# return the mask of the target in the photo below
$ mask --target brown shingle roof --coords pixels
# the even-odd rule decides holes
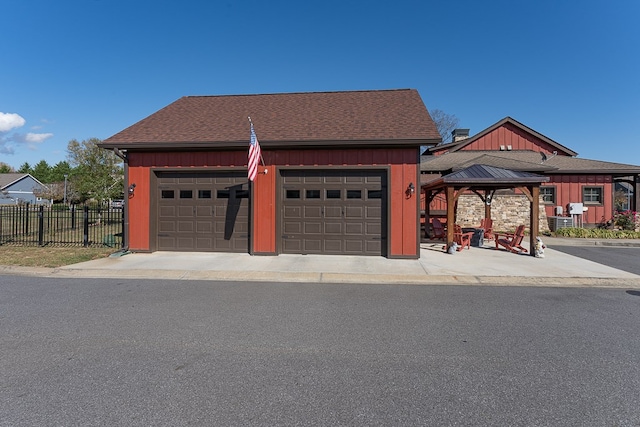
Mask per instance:
[[[626,174],[635,174],[640,173],[640,166],[616,163],[565,156],[549,156],[543,163],[541,153],[533,151],[462,151],[445,153],[438,156],[421,156],[421,171],[426,172],[441,172],[453,170],[473,164],[483,164],[517,170],[549,174],[562,173],[578,173],[587,174],[608,173],[621,175]]]
[[[180,99],[124,130],[103,141],[100,145],[106,148],[128,148],[153,146],[190,147],[196,146],[226,147],[238,144],[247,145],[249,138],[249,125],[247,116],[251,117],[259,140],[262,145],[272,146],[292,144],[305,145],[352,142],[387,143],[407,143],[423,145],[434,144],[440,140],[438,132],[418,92],[412,89],[394,90],[271,94],[216,96],[187,96]]]

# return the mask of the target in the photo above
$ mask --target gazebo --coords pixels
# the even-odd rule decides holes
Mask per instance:
[[[491,218],[491,204],[495,191],[505,189],[518,189],[527,197],[530,203],[530,248],[534,248],[539,229],[539,196],[541,183],[550,181],[548,177],[521,171],[517,171],[479,164],[475,164],[464,169],[449,174],[422,185],[421,191],[425,193],[426,207],[425,218],[428,225],[429,219],[429,205],[436,195],[444,193],[446,197],[447,209],[447,224],[454,224],[456,219],[456,205],[458,198],[462,193],[470,191],[478,195],[482,200],[485,206],[485,218]],[[447,249],[454,243],[454,230],[453,226],[447,226]],[[532,249],[529,254],[535,255]]]

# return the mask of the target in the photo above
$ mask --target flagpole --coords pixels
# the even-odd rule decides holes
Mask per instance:
[[[262,165],[266,167],[266,165],[265,165],[262,153],[262,151],[260,151],[260,159],[262,163]],[[253,125],[253,123],[250,116],[248,116],[248,120],[250,123],[252,127]],[[255,133],[255,130],[254,131]]]

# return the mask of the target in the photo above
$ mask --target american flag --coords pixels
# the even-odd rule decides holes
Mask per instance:
[[[250,181],[254,181],[257,175],[258,168],[258,164],[261,157],[261,151],[259,143],[256,135],[254,129],[252,122],[251,124],[251,130],[249,151],[248,158],[248,178]]]

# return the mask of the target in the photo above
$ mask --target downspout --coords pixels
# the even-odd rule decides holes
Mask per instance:
[[[125,253],[129,251],[129,214],[128,191],[128,183],[129,179],[128,160],[127,153],[120,150],[117,147],[113,149],[116,155],[123,160],[124,165],[124,169],[123,194],[125,198],[125,201],[123,205],[124,213],[123,245],[122,252]]]

